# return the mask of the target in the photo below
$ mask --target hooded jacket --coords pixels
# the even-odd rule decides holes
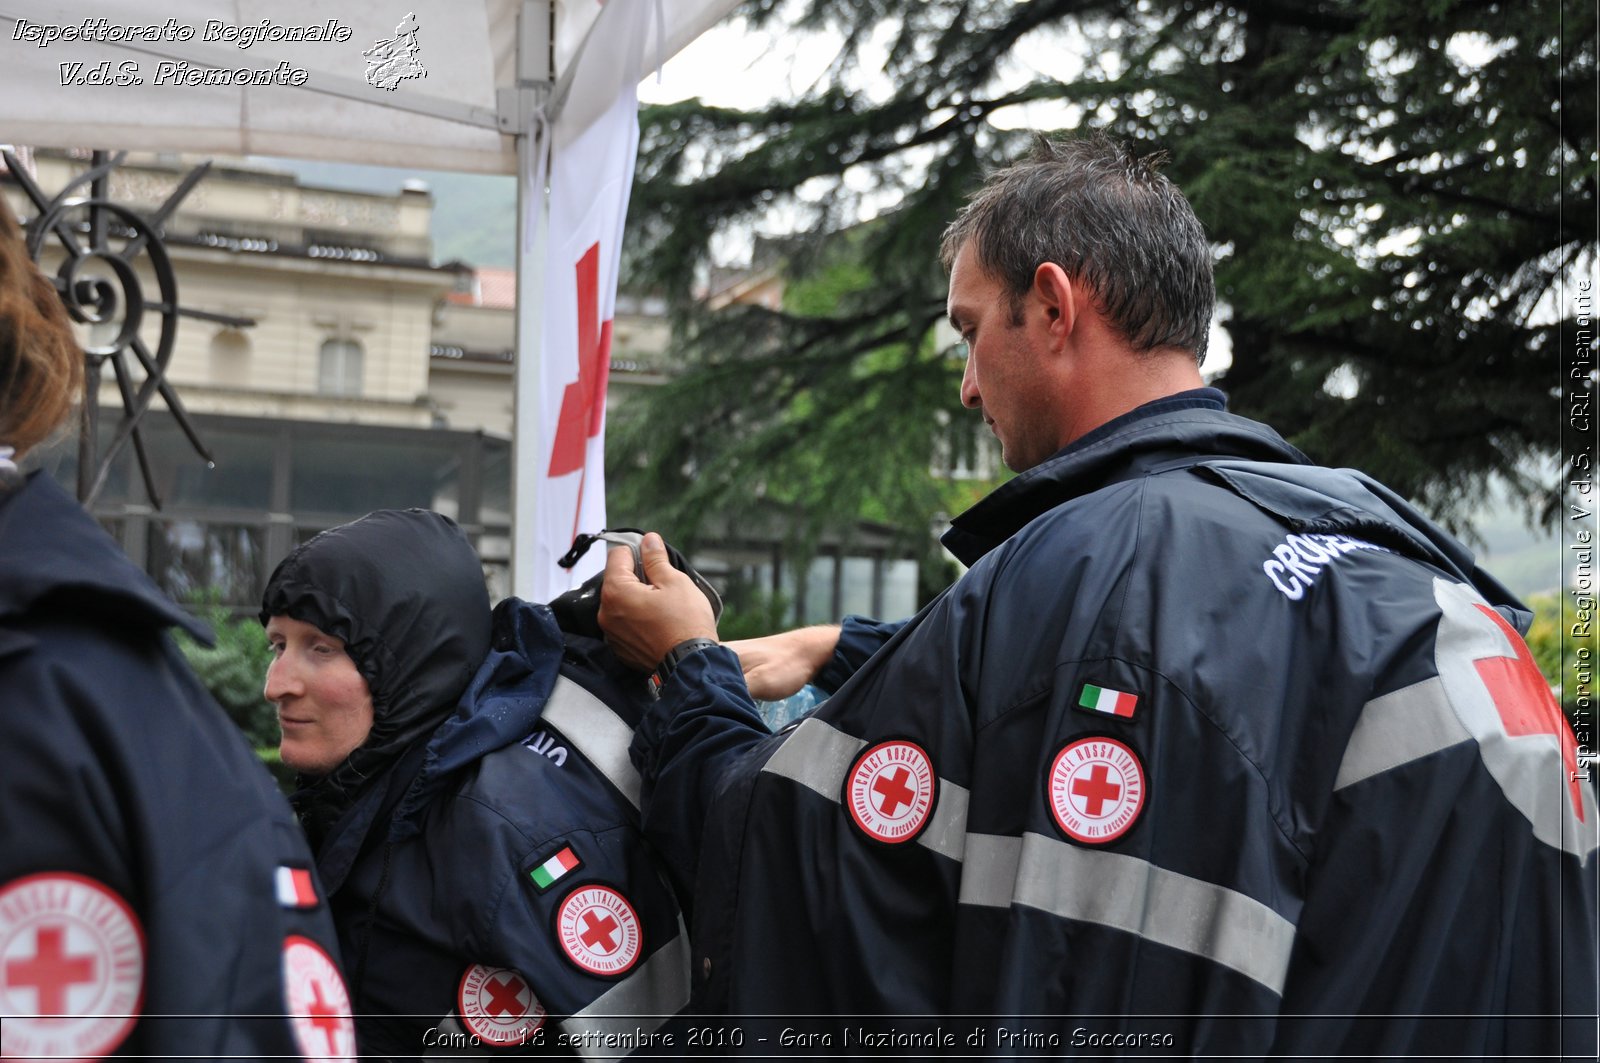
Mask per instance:
[[[291,552],[275,569],[264,592],[260,621],[279,615],[306,622],[343,641],[373,697],[374,723],[366,740],[333,773],[307,780],[293,799],[314,844],[318,844],[334,821],[352,804],[362,788],[447,717],[489,647],[490,608],[480,563],[468,540],[452,520],[436,513],[416,509],[380,511],[321,533]]]
[[[482,615],[483,647],[465,668],[476,643],[483,582],[475,556],[455,526],[433,513],[379,513],[316,538],[283,563],[266,593],[263,617],[282,612],[343,638],[373,693],[375,724],[370,739],[350,757],[338,786],[311,780],[301,795],[329,821],[316,852],[347,954],[362,1051],[367,1057],[412,1058],[472,1046],[498,1051],[614,1058],[644,1046],[657,1054],[675,1047],[661,1025],[688,1001],[687,945],[677,905],[638,830],[638,778],[626,756],[633,726],[648,696],[643,682],[621,669],[600,641],[562,634],[549,608],[509,599]]]
[[[1001,487],[957,520],[944,542],[972,568],[941,597],[897,629],[848,624],[829,677],[843,682],[814,715],[777,740],[760,736],[733,654],[719,647],[689,656],[640,726],[634,750],[645,784],[647,830],[696,868],[696,1007],[748,1017],[776,1011],[821,1017],[796,1024],[836,1051],[951,1046],[998,1054],[1029,1050],[1221,1055],[1595,1055],[1597,816],[1592,787],[1577,776],[1572,735],[1517,633],[1528,615],[1459,544],[1359,472],[1316,468],[1267,427],[1224,413],[1217,393],[1198,392],[1150,404],[1108,424]],[[900,1016],[879,1028],[858,1016]]]
[[[15,490],[0,490],[0,980],[0,1050],[6,1057],[124,1055],[153,1059],[293,1058],[348,1054],[355,1044],[332,921],[291,809],[243,738],[188,670],[167,632],[176,627],[209,644],[210,632],[161,593],[91,518],[47,476],[36,474]],[[40,1021],[38,1012],[68,1017]]]

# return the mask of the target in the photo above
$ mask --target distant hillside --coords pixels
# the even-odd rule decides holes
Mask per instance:
[[[276,158],[259,158],[254,160],[270,167],[295,173],[304,184],[387,194],[397,194],[405,180],[425,180],[435,200],[432,221],[433,257],[436,262],[459,260],[475,266],[513,267],[515,263],[516,185],[514,177],[366,166]]]
[[[1479,564],[1520,597],[1557,589],[1562,585],[1562,553],[1559,539],[1554,532],[1532,531],[1527,527],[1525,515],[1507,504],[1502,503],[1478,513],[1473,528],[1484,544],[1474,550]]]

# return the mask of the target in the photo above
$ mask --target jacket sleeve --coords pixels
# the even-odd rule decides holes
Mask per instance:
[[[702,847],[705,817],[718,797],[758,768],[783,740],[771,734],[755,709],[736,655],[721,647],[694,654],[684,661],[640,723],[630,753],[642,776],[644,831],[661,852],[677,889],[691,898]],[[842,622],[838,646],[813,682],[831,694],[907,625],[905,621],[885,622],[850,615]]]
[[[885,622],[853,615],[845,617],[841,625],[840,635],[835,651],[812,682],[831,695],[875,653],[906,625],[906,621]]]
[[[688,656],[663,689],[660,700],[648,709],[637,728],[630,752],[642,780],[641,814],[644,832],[661,855],[676,888],[686,897],[692,895],[701,849],[706,817],[722,788],[752,761],[758,762],[782,741],[771,733],[756,711],[734,652],[717,646]]]

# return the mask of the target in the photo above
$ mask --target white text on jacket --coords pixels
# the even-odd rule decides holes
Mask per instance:
[[[1326,566],[1351,551],[1364,550],[1388,551],[1374,544],[1344,535],[1312,534],[1289,534],[1284,542],[1273,548],[1272,557],[1263,563],[1263,570],[1276,588],[1291,600],[1300,600]]]

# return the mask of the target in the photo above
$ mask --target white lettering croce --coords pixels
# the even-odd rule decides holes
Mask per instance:
[[[1262,569],[1274,587],[1291,600],[1300,600],[1328,564],[1355,550],[1390,552],[1383,547],[1345,535],[1317,534],[1291,534],[1272,550],[1272,557],[1263,562]]]

